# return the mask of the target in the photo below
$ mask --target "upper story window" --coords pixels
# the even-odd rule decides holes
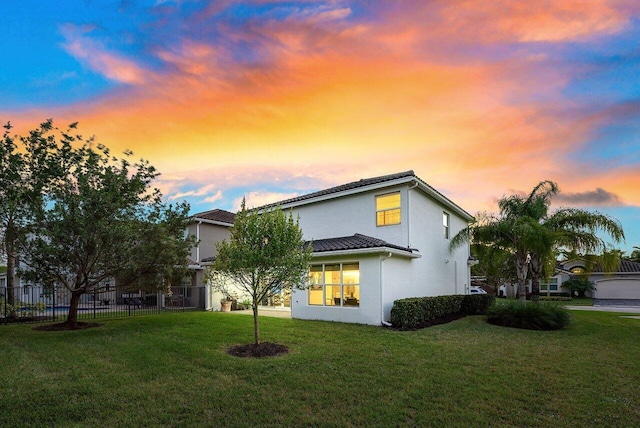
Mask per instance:
[[[401,201],[400,192],[395,192],[393,193],[377,196],[376,197],[376,226],[396,225],[401,223]]]
[[[443,236],[445,239],[449,239],[450,235],[450,217],[448,213],[444,212],[443,213],[442,221],[443,223]]]

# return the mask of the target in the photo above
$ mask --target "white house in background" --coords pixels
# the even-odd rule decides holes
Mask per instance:
[[[622,260],[617,270],[613,272],[604,272],[600,266],[596,266],[592,273],[588,271],[583,260],[577,259],[557,263],[556,273],[547,280],[543,279],[540,282],[540,296],[569,295],[571,291],[564,285],[567,281],[575,277],[582,277],[586,275],[587,279],[595,285],[596,289],[592,292],[587,292],[586,295],[594,298],[594,305],[640,305],[640,263],[628,260]],[[515,285],[504,285],[499,288],[509,296],[514,296]],[[529,280],[526,291],[531,292],[531,284]]]
[[[293,295],[283,296],[275,302],[263,302],[282,307],[290,307],[293,318],[322,320],[380,325],[388,322],[394,300],[408,297],[468,294],[470,282],[470,255],[468,245],[450,253],[449,240],[473,220],[471,215],[418,177],[411,170],[401,173],[364,179],[260,207],[263,211],[277,205],[299,218],[305,240],[313,240],[313,254],[310,268],[311,288],[307,290],[294,290]]]
[[[640,305],[640,263],[628,260],[622,260],[618,268],[615,272],[604,272],[600,266],[596,266],[592,273],[587,272],[584,261],[580,260],[572,260],[560,263],[558,273],[550,279],[557,282],[561,292],[569,292],[569,290],[562,287],[562,283],[574,276],[588,275],[588,280],[594,284],[596,288],[590,295],[595,299],[593,304],[600,305],[612,304],[621,305]],[[550,289],[555,292],[553,282]]]
[[[190,219],[186,233],[197,238],[198,244],[192,248],[189,261],[189,267],[193,273],[191,277],[186,278],[183,285],[193,287],[205,287],[203,277],[206,271],[206,267],[209,266],[217,254],[216,243],[230,238],[230,229],[233,225],[235,214],[231,212],[219,209],[215,209],[193,215]],[[220,310],[220,298],[223,296],[208,290],[205,300],[205,308],[208,310]]]

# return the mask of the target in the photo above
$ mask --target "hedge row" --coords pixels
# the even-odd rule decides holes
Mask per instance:
[[[402,329],[412,329],[421,327],[427,325],[432,321],[436,319],[460,314],[467,315],[473,315],[486,314],[487,310],[495,300],[495,296],[487,294],[480,294],[476,295],[456,295],[429,297],[421,297],[396,300],[391,310],[391,322],[394,327]]]

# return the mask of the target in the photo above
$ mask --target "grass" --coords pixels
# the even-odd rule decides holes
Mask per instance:
[[[261,317],[262,340],[288,345],[293,352],[273,359],[240,359],[224,353],[229,345],[252,342],[252,317],[218,313],[177,313],[104,321],[103,327],[70,332],[34,332],[31,325],[12,325],[0,327],[0,344],[4,362],[0,367],[0,413],[3,426],[396,426],[567,426],[638,426],[640,415],[640,321],[612,313],[574,311],[572,325],[560,331],[545,332],[511,329],[487,324],[480,315],[418,331],[402,332],[367,326]]]

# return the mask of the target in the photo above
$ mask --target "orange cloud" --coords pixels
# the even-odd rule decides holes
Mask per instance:
[[[470,51],[481,43],[546,41],[555,43],[587,39],[623,30],[630,20],[623,9],[608,1],[483,2],[459,1],[425,2],[421,0],[388,6],[381,21],[353,20],[354,10],[341,3],[281,19],[252,20],[239,29],[221,24],[225,38],[215,45],[188,34],[152,51],[163,67],[152,72],[91,40],[88,29],[68,29],[66,50],[93,69],[115,80],[131,84],[100,98],[59,109],[24,112],[21,119],[33,123],[52,116],[61,123],[80,121],[80,130],[88,129],[114,150],[133,149],[164,173],[160,188],[172,199],[193,195],[220,202],[226,188],[290,176],[310,177],[317,187],[413,168],[417,174],[471,211],[486,209],[509,188],[529,189],[542,179],[559,180],[575,193],[600,188],[616,193],[627,203],[640,204],[638,179],[620,170],[590,178],[590,173],[566,162],[606,119],[582,112],[562,91],[579,70],[550,62],[544,54],[517,51],[479,57],[446,52],[454,44],[467,44]],[[288,197],[288,193],[257,192],[248,196],[257,205]],[[238,59],[237,46],[251,46],[251,55]],[[206,11],[207,16],[221,14],[220,7]]]

